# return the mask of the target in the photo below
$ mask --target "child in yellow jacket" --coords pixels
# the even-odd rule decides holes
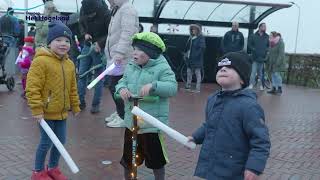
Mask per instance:
[[[69,59],[67,54],[70,49],[70,44],[72,33],[70,29],[60,21],[56,21],[49,24],[49,29],[47,39],[48,48],[39,48],[37,51],[28,74],[27,80],[26,95],[33,117],[39,122],[43,119],[45,120],[60,140],[63,145],[66,141],[66,121],[70,108],[76,116],[80,111],[79,104],[80,104],[77,92],[77,86],[75,72],[75,68],[73,62]],[[35,164],[35,168],[32,174],[31,180],[65,180],[68,178],[62,174],[58,167],[58,165],[60,154],[54,145],[52,147],[52,142],[40,125],[39,127],[41,136],[39,145],[36,152]],[[44,165],[47,152],[51,148],[50,158],[47,170]]]

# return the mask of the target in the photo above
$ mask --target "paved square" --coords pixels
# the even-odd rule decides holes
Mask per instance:
[[[320,180],[320,90],[311,89],[293,86],[285,86],[283,96],[273,96],[266,93],[258,92],[259,101],[264,108],[271,137],[272,146],[271,155],[264,174],[261,179],[276,180]],[[108,91],[104,90],[104,94],[102,111],[96,115],[89,114],[90,106],[76,118],[71,117],[68,121],[68,137],[66,147],[81,170],[78,174],[73,175],[62,158],[60,161],[63,171],[73,180],[121,180],[123,176],[123,170],[119,163],[122,151],[124,129],[114,128],[106,128],[104,124],[104,118],[114,112],[115,108]],[[29,180],[34,163],[35,150],[39,140],[39,132],[37,123],[33,121],[25,101],[20,96],[20,86],[16,86],[16,91],[11,93],[7,91],[4,85],[0,85],[0,180]],[[190,135],[203,121],[206,98],[218,87],[213,84],[204,84],[200,94],[193,94],[180,90],[177,96],[171,99],[170,110],[171,108],[170,121],[172,127],[186,135]],[[197,180],[193,175],[200,147],[195,151],[189,150],[168,137],[166,140],[168,147],[170,163],[166,167],[166,180]],[[153,180],[152,172],[144,167],[140,167],[138,173],[139,179],[148,180]],[[102,165],[102,160],[112,160],[112,165]],[[91,100],[92,92],[89,92],[87,98]],[[87,104],[92,104],[88,99]]]

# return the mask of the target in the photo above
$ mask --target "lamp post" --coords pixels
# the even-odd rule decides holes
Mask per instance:
[[[297,51],[297,45],[299,32],[300,20],[300,6],[294,2],[289,2],[293,5],[295,5],[298,9],[298,19],[296,33],[295,47],[294,52],[296,55]],[[287,79],[287,83],[291,82],[290,81],[290,77],[292,65],[292,61],[290,57],[289,62],[288,72]]]
[[[28,10],[28,0],[25,0],[24,3],[26,11],[25,12],[25,16],[24,31],[24,36],[26,37],[28,34],[28,18],[27,17],[28,13],[27,8]]]
[[[297,46],[299,33],[300,21],[300,6],[294,2],[289,2],[294,5],[298,8],[298,19],[296,33],[295,47],[294,52],[297,53]]]

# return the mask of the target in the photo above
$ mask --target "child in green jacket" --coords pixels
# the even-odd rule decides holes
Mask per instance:
[[[157,34],[150,32],[144,32],[133,35],[133,44],[134,50],[133,55],[134,59],[127,65],[123,78],[121,79],[116,87],[116,93],[119,93],[125,102],[125,115],[124,119],[126,127],[124,139],[124,147],[123,156],[121,160],[125,173],[125,179],[129,179],[129,169],[131,169],[132,149],[132,126],[133,128],[131,108],[133,104],[127,100],[133,96],[157,96],[161,99],[156,103],[139,102],[139,107],[165,124],[168,124],[169,102],[169,98],[175,95],[177,91],[177,84],[174,73],[171,69],[167,61],[162,54],[165,50],[164,42],[161,39]],[[163,136],[160,132],[160,130],[142,121],[138,121],[139,130],[137,139],[138,143],[137,148],[137,154],[139,155],[137,159],[137,165],[141,165],[144,160],[147,167],[153,170],[155,179],[160,180],[164,179],[165,175],[165,171],[164,167],[168,160],[165,145],[163,140]]]

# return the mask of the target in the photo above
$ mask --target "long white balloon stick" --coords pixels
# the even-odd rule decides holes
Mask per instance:
[[[114,63],[112,64],[104,71],[96,78],[86,87],[89,89],[93,88],[97,83],[101,80],[115,68],[115,64]]]
[[[68,165],[73,173],[76,174],[78,171],[79,173],[79,168],[77,167],[75,163],[72,159],[69,154],[64,147],[52,130],[49,126],[45,121],[43,118],[40,123],[41,126],[47,134],[62,156],[65,160]]]
[[[195,149],[196,145],[195,143],[188,141],[188,138],[182,134],[171,128],[160,121],[142,110],[139,107],[135,106],[134,106],[131,112],[136,115],[140,117],[145,121],[157,128],[158,128],[167,134],[167,135],[176,140],[182,144],[192,149]]]

